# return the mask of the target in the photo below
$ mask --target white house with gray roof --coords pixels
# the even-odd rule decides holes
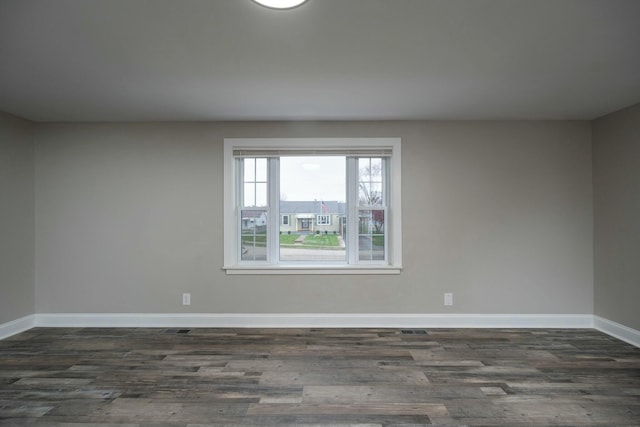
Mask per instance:
[[[283,233],[317,233],[315,232],[337,234],[342,235],[344,220],[346,213],[346,205],[344,202],[332,201],[280,201],[280,231]]]

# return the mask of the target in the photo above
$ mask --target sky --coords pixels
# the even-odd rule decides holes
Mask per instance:
[[[314,200],[327,201],[346,201],[346,160],[344,156],[325,156],[291,157],[282,156],[280,160],[280,192],[282,200],[293,201],[310,201]]]

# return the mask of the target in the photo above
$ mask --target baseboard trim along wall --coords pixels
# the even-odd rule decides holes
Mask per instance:
[[[610,320],[595,315],[593,316],[594,322],[594,328],[602,332],[626,342],[640,348],[640,331],[628,327]]]
[[[245,313],[221,314],[199,313],[172,314],[98,313],[70,313],[66,314],[56,313],[36,314],[35,326],[54,327],[213,327],[300,328],[309,327],[348,328],[352,327],[405,328],[559,328],[593,328],[593,315],[555,314],[530,314],[526,315],[516,314],[249,314]]]
[[[195,327],[222,328],[226,327],[285,328],[323,328],[375,327],[380,328],[579,328],[593,328],[640,348],[640,331],[628,327],[598,316],[578,314],[378,314],[248,314],[176,313],[172,314],[136,313],[43,313],[26,316],[0,325],[0,340],[36,327]]]
[[[35,326],[35,315],[29,315],[6,323],[0,324],[0,340],[4,339],[16,334],[29,330]]]

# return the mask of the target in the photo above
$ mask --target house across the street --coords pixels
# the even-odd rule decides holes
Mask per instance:
[[[283,233],[289,232],[294,233],[310,233],[323,232],[342,235],[345,221],[346,208],[344,202],[332,201],[319,201],[280,201],[280,231]]]
[[[242,229],[245,230],[252,230],[252,229],[266,226],[267,219],[265,211],[255,210],[242,210]]]

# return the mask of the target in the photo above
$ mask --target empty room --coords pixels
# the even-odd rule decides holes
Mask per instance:
[[[0,0],[0,426],[102,427],[345,426],[640,426],[640,0]]]

